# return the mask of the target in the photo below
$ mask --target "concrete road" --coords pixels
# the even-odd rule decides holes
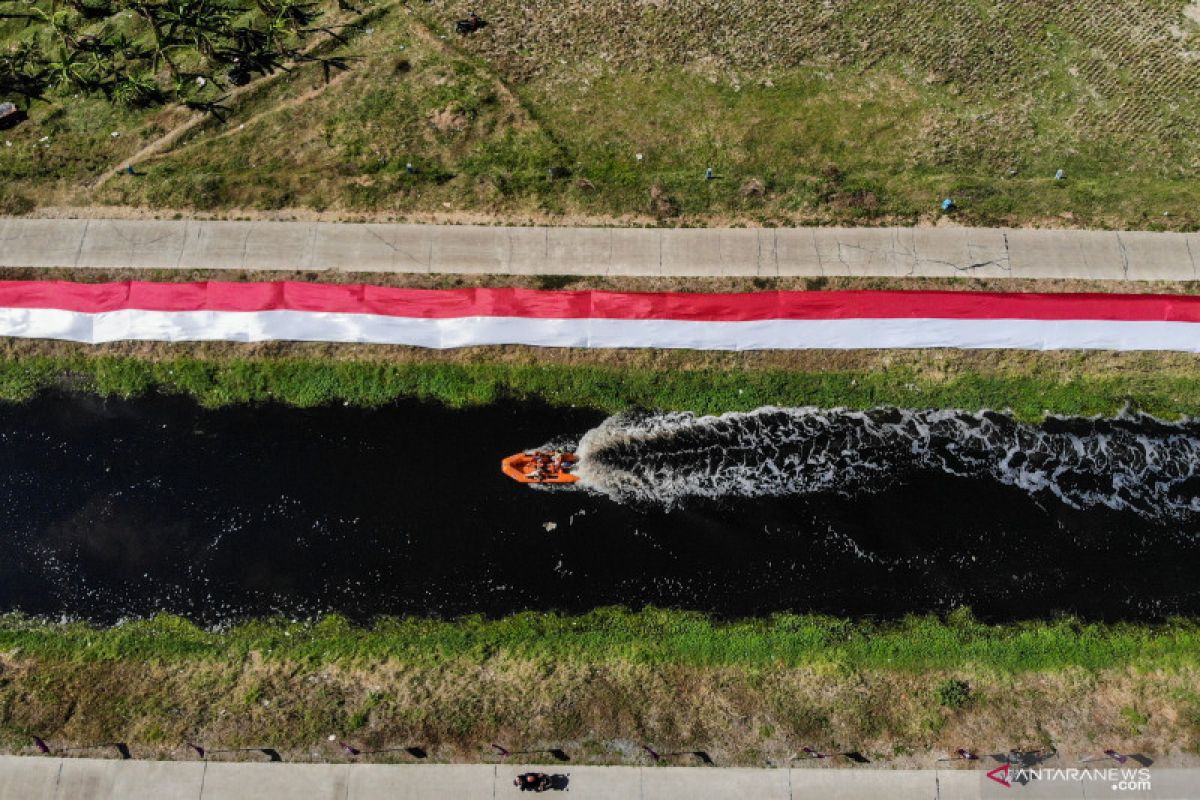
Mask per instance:
[[[1195,280],[1199,274],[1200,234],[947,228],[650,229],[445,226],[432,225],[209,221],[0,218],[0,266],[31,267],[278,270],[427,273],[628,275],[635,276],[886,276],[1062,278],[1105,280]]]
[[[522,796],[511,782],[518,773],[530,769],[562,775],[571,800],[707,800],[711,799],[812,800],[984,800],[988,798],[1141,798],[1145,800],[1192,800],[1200,796],[1200,769],[1149,769],[1148,785],[1139,780],[1127,787],[1113,788],[1108,780],[1052,779],[1003,786],[987,779],[984,769],[909,770],[808,768],[782,769],[745,769],[690,767],[616,767],[497,765],[427,765],[297,764],[129,761],[0,756],[0,800],[375,800],[431,800],[436,797],[475,800]]]

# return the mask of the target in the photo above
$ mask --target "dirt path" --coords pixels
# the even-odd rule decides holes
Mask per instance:
[[[93,192],[103,187],[113,176],[126,167],[134,167],[153,158],[166,155],[178,140],[211,118],[211,113],[195,112],[187,120],[146,145],[132,155],[103,171],[95,183],[90,187]],[[303,66],[304,62],[294,61],[278,70],[231,91],[225,99],[229,106],[235,106],[244,99],[271,85],[284,76],[294,74],[296,68]],[[274,111],[302,104],[315,97],[350,72],[346,70],[317,90],[312,90],[299,97],[285,101],[273,108],[258,114],[241,124],[245,125]],[[350,27],[357,26],[386,13],[399,3],[391,2],[360,15],[345,24]],[[302,55],[309,55],[329,45],[333,38],[328,37],[312,43],[301,51]],[[222,134],[216,138],[233,133],[236,129]]]
[[[105,171],[93,186],[93,190],[99,189],[125,165],[134,166],[164,157],[202,142],[192,142],[178,149],[172,147],[178,140],[209,119],[210,114],[196,113],[183,123],[145,146],[119,165]],[[345,70],[321,85],[260,112],[239,123],[238,127],[226,130],[203,142],[212,142],[236,135],[256,122],[279,112],[302,105],[318,97],[328,89],[346,79],[353,71]],[[490,72],[492,85],[517,123],[532,126],[538,125],[526,106],[507,84]],[[410,10],[411,29],[418,39],[441,52],[463,57],[464,52],[436,34]],[[228,98],[233,104],[284,75],[292,73],[282,69],[233,91]],[[306,49],[306,54],[325,44],[330,40],[323,40]],[[375,9],[370,16],[382,14],[384,9]],[[362,15],[358,21],[365,20],[368,15]]]
[[[199,145],[218,141],[238,135],[259,121],[278,113],[303,105],[320,96],[328,89],[342,82],[352,73],[349,69],[339,73],[330,80],[308,90],[301,94],[255,114],[249,117],[235,127],[220,132],[210,138],[198,139],[188,142],[180,147],[167,150],[144,152],[138,163],[144,163],[167,157]]]
[[[479,66],[478,57],[463,50],[452,43],[449,39],[435,33],[428,24],[410,9],[407,9],[413,23],[412,30],[418,39],[443,53],[467,60]],[[494,70],[484,69],[490,78],[492,86],[505,103],[510,112],[515,112],[514,121],[527,125],[543,128],[543,132],[552,137],[538,122],[527,106],[505,81],[500,78]]]

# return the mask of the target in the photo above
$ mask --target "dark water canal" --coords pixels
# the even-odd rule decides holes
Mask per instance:
[[[1026,618],[1064,611],[1099,619],[1149,619],[1200,612],[1200,525],[1195,450],[1200,447],[1200,428],[1131,420],[1116,426],[1088,421],[1056,424],[1070,440],[977,415],[955,421],[896,412],[857,423],[845,416],[742,420],[683,437],[695,448],[691,457],[656,435],[690,421],[674,417],[606,425],[604,466],[611,481],[616,462],[628,474],[645,462],[657,465],[617,490],[548,492],[520,486],[499,473],[500,457],[563,436],[577,439],[604,421],[603,413],[511,403],[461,411],[412,401],[373,411],[339,406],[305,410],[269,405],[203,410],[187,399],[156,397],[125,401],[52,393],[25,404],[0,406],[0,610],[105,621],[169,610],[209,623],[271,613],[300,616],[335,610],[363,620],[379,614],[498,615],[522,609],[581,611],[609,604],[672,606],[738,616],[785,610],[886,617],[969,605],[986,619]],[[822,458],[797,431],[825,442],[817,449],[843,458],[847,482],[826,471],[775,482],[780,491],[721,490],[721,480],[743,484],[764,471],[787,472],[798,451],[810,467]],[[995,437],[1004,468],[989,468],[979,426]],[[1018,448],[1029,448],[1052,482],[1029,479],[1028,458]],[[916,449],[918,428],[950,437]],[[668,502],[655,502],[654,482],[671,482]],[[640,431],[634,444],[613,443],[629,427]],[[952,428],[977,444],[967,455]],[[1094,485],[1083,453],[1098,458]],[[672,458],[654,457],[654,447],[675,447]],[[735,452],[736,469],[712,464]]]

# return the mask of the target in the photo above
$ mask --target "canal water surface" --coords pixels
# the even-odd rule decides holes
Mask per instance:
[[[380,614],[500,615],[524,609],[582,611],[609,604],[670,606],[740,616],[785,611],[887,617],[970,605],[984,619],[1005,620],[1068,612],[1095,619],[1153,619],[1200,612],[1200,494],[1195,477],[1200,427],[1143,420],[1058,420],[1034,429],[996,415],[935,415],[895,411],[861,415],[776,410],[712,423],[674,415],[636,415],[606,422],[603,412],[511,402],[460,411],[414,400],[378,409],[261,405],[205,410],[186,398],[155,396],[128,401],[49,393],[27,403],[0,405],[0,610],[107,622],[169,610],[209,624],[276,612],[301,617],[334,610],[364,620]],[[579,442],[592,453],[593,491],[540,491],[516,484],[498,470],[502,456],[553,440]]]

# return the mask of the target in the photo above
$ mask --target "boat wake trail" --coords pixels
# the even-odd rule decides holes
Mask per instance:
[[[862,411],[767,407],[752,412],[699,417],[689,413],[631,413],[612,417],[583,436],[578,447],[580,482],[618,501],[673,507],[690,498],[758,497],[829,492],[848,495],[885,490],[917,472],[939,471],[952,476],[995,480],[1037,496],[1052,495],[1071,508],[1109,507],[1157,520],[1188,518],[1200,513],[1200,421],[1168,423],[1143,415],[1125,414],[1115,418],[1050,418],[1036,427],[996,412],[917,411],[888,408]]]

